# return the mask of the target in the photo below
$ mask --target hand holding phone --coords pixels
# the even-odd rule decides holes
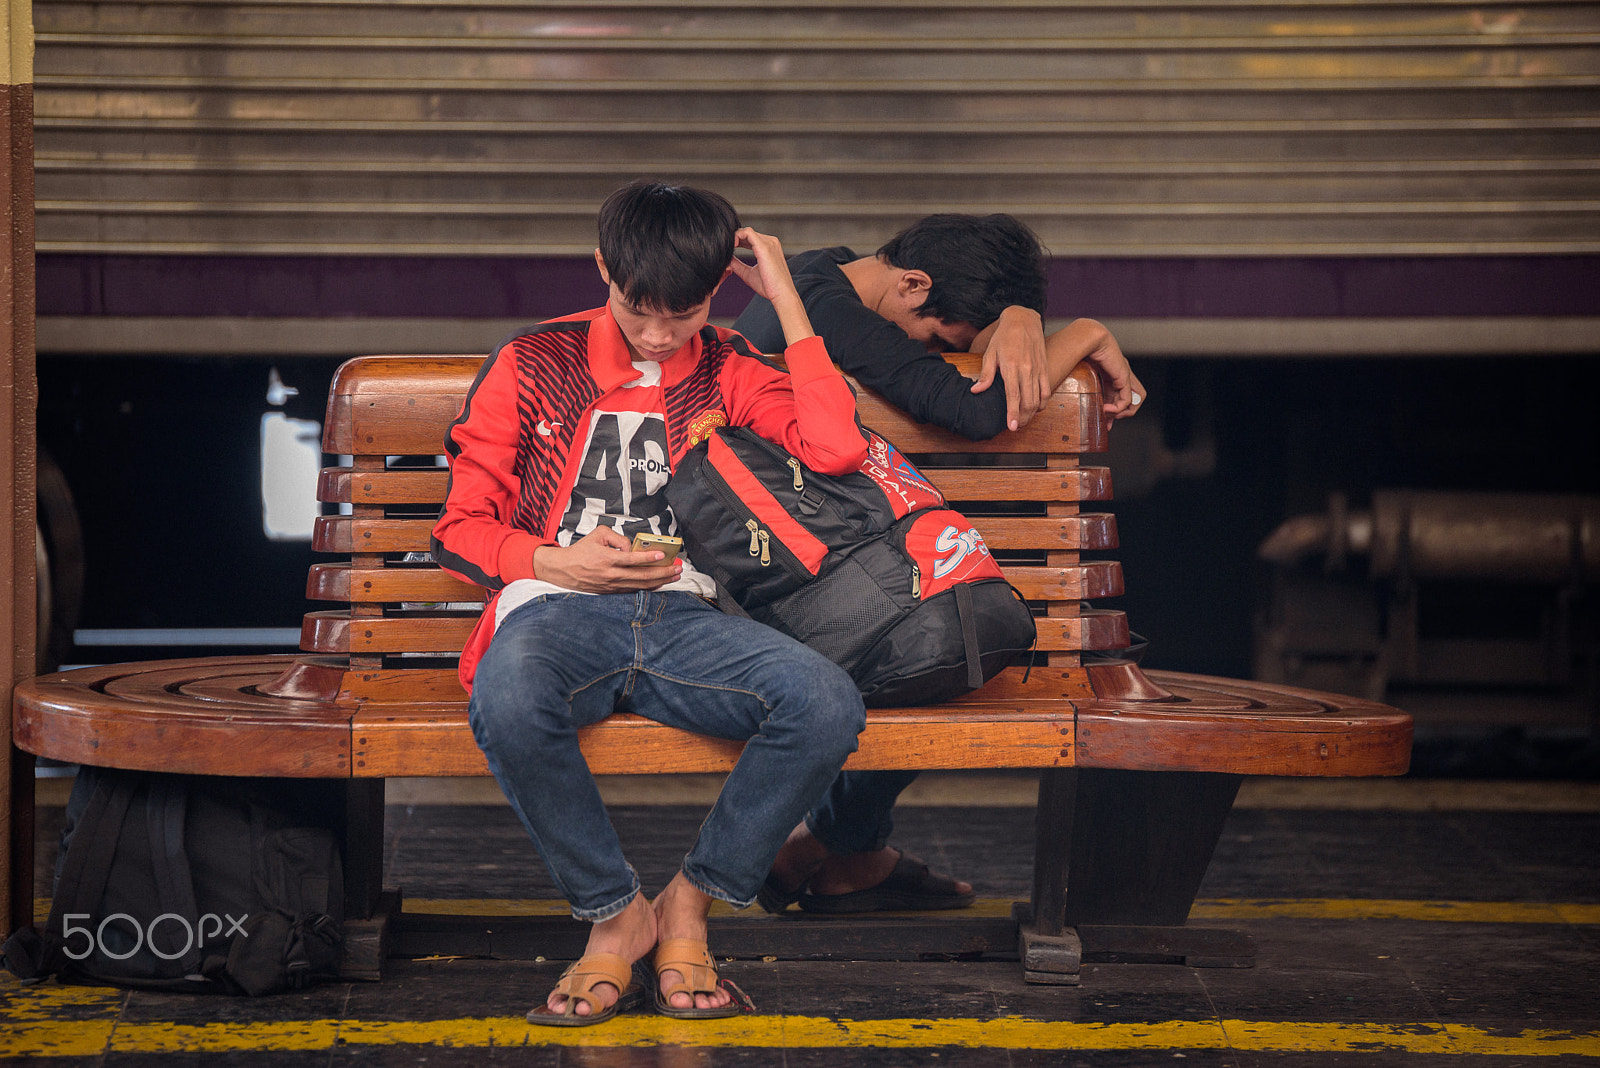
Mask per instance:
[[[681,538],[642,532],[634,536],[631,547],[633,552],[641,552],[657,550],[665,554],[661,564],[669,563],[678,557],[683,545]]]

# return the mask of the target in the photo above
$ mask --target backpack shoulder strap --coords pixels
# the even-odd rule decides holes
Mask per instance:
[[[162,912],[176,914],[185,920],[191,933],[195,930],[200,920],[194,889],[192,872],[185,849],[186,819],[190,791],[188,779],[177,776],[162,776],[151,780],[150,799],[146,809],[148,839],[150,843],[153,874]],[[196,938],[190,937],[188,949],[182,957],[182,965],[189,974],[199,972],[202,957]]]
[[[148,779],[146,774],[102,769],[96,772],[96,781],[89,801],[73,827],[70,841],[53,893],[51,910],[43,936],[39,974],[54,974],[62,966],[66,947],[63,934],[66,915],[91,915],[99,906],[104,895],[125,819],[134,795]]]
[[[981,652],[978,639],[976,614],[970,585],[961,581],[954,586],[955,596],[961,627],[967,673],[968,690],[978,690],[985,682],[982,671]]]

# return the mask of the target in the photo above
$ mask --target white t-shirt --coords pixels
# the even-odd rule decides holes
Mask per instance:
[[[650,361],[634,361],[642,377],[624,386],[630,403],[621,411],[592,410],[587,414],[588,426],[579,430],[584,436],[582,469],[574,485],[556,537],[557,545],[567,546],[604,524],[631,539],[635,533],[644,532],[677,536],[678,525],[663,493],[671,474],[665,427],[660,364]],[[560,593],[583,593],[537,578],[514,580],[501,591],[496,608],[496,629],[511,611],[538,596]],[[684,567],[679,577],[657,590],[690,592],[714,600],[716,586],[710,577],[696,570],[686,557],[680,556]]]

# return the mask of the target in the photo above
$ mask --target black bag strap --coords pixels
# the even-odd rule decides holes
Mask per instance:
[[[713,569],[713,579],[715,587],[717,606],[724,614],[745,618],[751,618],[727,587],[727,582],[732,578],[724,568],[718,566]]]
[[[1037,626],[1035,623],[1035,632],[1034,637],[1029,646],[1027,667],[1024,672],[1022,682],[1025,686],[1031,675],[1031,671],[1036,661],[1038,650],[1037,644],[1038,640]],[[1008,587],[1016,600],[1026,608],[1028,603],[1020,591],[1013,585],[1008,582]]]
[[[148,834],[151,847],[153,874],[162,911],[179,915],[191,925],[190,930],[197,929],[200,918],[194,891],[192,873],[185,849],[186,821],[189,797],[189,782],[183,778],[162,776],[152,780],[146,813]],[[189,949],[181,960],[185,973],[199,972],[202,957],[196,939],[191,939]]]
[[[51,910],[44,935],[40,974],[54,974],[64,962],[65,941],[62,936],[66,915],[91,913],[98,908],[104,895],[125,819],[134,795],[148,777],[136,773],[100,771],[89,801],[73,826],[71,838],[54,890]]]
[[[970,585],[966,583],[958,583],[954,586],[958,615],[960,620],[967,670],[967,685],[970,690],[979,689],[984,684],[975,610]]]

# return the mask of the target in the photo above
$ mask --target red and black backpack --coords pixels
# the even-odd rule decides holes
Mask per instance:
[[[904,706],[936,702],[977,687],[1031,649],[1037,636],[1030,609],[1006,579],[971,521],[946,506],[943,496],[889,441],[863,427],[869,457],[858,471],[836,477],[813,472],[785,450],[744,427],[720,428],[681,460],[666,489],[691,561],[748,615],[813,647],[850,672],[869,706]]]

